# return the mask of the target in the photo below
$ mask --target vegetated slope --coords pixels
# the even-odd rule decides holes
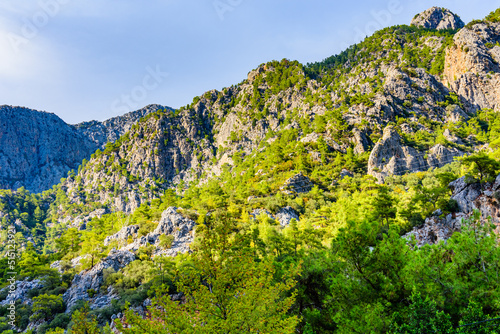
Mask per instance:
[[[162,109],[172,110],[174,109],[168,107],[152,104],[138,110],[127,113],[126,114],[111,118],[101,122],[97,121],[91,121],[79,123],[74,125],[76,129],[94,142],[102,150],[107,142],[115,142],[120,136],[129,131],[134,124],[141,118],[152,112]]]
[[[0,301],[2,306],[17,298],[19,328],[62,328],[79,323],[103,326],[113,318],[146,332],[153,327],[183,328],[235,325],[232,321],[212,315],[224,305],[241,308],[236,320],[243,318],[251,325],[276,314],[271,306],[290,301],[277,315],[292,325],[287,332],[332,333],[410,331],[409,326],[425,326],[425,331],[433,332],[437,323],[444,330],[498,316],[498,267],[500,252],[490,222],[499,227],[500,174],[500,120],[497,109],[474,109],[461,97],[442,84],[446,53],[456,32],[429,30],[405,26],[387,29],[337,57],[308,66],[286,60],[260,65],[241,84],[195,98],[192,104],[175,112],[162,109],[143,118],[115,143],[109,143],[53,190],[40,194],[0,191],[0,213],[3,238],[8,225],[17,227],[16,243],[25,248],[20,259],[17,293]],[[430,51],[417,41],[443,37],[437,50]],[[447,163],[447,156],[482,151],[435,169],[422,170]],[[7,283],[7,259],[0,261],[0,283]],[[163,299],[165,307],[158,308],[148,297],[154,294]],[[412,230],[416,243],[400,236]],[[384,40],[400,40],[384,50]],[[82,304],[87,301],[92,310],[87,314]],[[416,244],[431,243],[420,250]],[[0,316],[8,312],[0,305]],[[450,238],[446,244],[432,244]],[[125,314],[128,302],[132,309]]]
[[[480,135],[481,127],[476,121],[466,123],[480,107],[499,110],[494,97],[478,99],[479,93],[463,93],[459,86],[460,78],[448,88],[448,79],[455,63],[452,52],[470,29],[479,29],[478,24],[487,26],[488,41],[498,38],[497,28],[499,23],[478,23],[464,28],[455,37],[456,31],[429,29],[416,26],[399,26],[383,29],[342,53],[320,62],[304,66],[297,62],[285,60],[266,63],[249,73],[248,78],[239,84],[219,91],[213,90],[195,98],[191,104],[178,110],[175,114],[157,113],[155,117],[144,121],[102,154],[98,152],[76,179],[72,177],[62,185],[69,195],[71,203],[105,202],[112,209],[131,211],[142,203],[156,197],[162,190],[181,181],[205,180],[210,176],[220,174],[225,163],[233,165],[235,160],[243,159],[257,149],[263,150],[284,131],[297,130],[295,141],[315,144],[319,141],[326,143],[327,151],[344,153],[350,150],[367,161],[365,171],[381,180],[388,176],[442,166],[488,141]],[[482,77],[498,78],[498,68],[477,66],[473,69],[460,68],[468,78],[471,71]],[[495,45],[490,53],[483,50],[483,44],[469,45],[469,55],[480,54],[482,61],[495,63]],[[326,152],[309,148],[306,152],[317,160],[328,158]],[[486,82],[478,81],[473,91],[487,91],[489,87]],[[383,131],[387,125],[392,126],[387,131],[385,137]]]
[[[140,110],[102,122],[95,121],[78,124],[74,126],[67,124],[57,116],[51,113],[35,111],[27,108],[7,106],[0,106],[0,124],[1,128],[0,145],[0,188],[7,189],[15,189],[24,187],[32,192],[40,192],[48,189],[59,182],[71,169],[75,169],[98,148],[102,147],[109,141],[114,141],[128,130],[132,124],[151,111],[157,110],[161,106],[149,106]]]

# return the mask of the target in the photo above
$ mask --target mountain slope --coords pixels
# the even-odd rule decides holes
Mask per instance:
[[[103,155],[95,155],[76,178],[70,178],[62,185],[69,195],[70,202],[83,204],[98,200],[117,210],[132,211],[142,203],[157,197],[165,189],[184,181],[206,180],[221,173],[225,164],[231,165],[258,150],[263,150],[284,131],[297,130],[296,142],[308,142],[307,153],[319,160],[321,153],[314,146],[318,141],[327,143],[330,152],[342,154],[350,150],[364,158],[367,163],[365,171],[382,180],[386,177],[445,165],[481,143],[476,137],[458,130],[460,122],[466,121],[476,113],[470,98],[449,88],[444,78],[451,61],[448,55],[454,44],[455,31],[402,26],[383,29],[342,53],[315,64],[303,65],[295,61],[286,60],[269,62],[250,72],[244,81],[221,91],[213,90],[195,98],[191,104],[178,110],[175,114],[160,113],[140,123]],[[384,130],[388,125],[392,126],[394,135],[388,134],[392,141],[385,144]]]
[[[32,192],[40,192],[48,189],[59,182],[71,169],[75,169],[97,149],[103,147],[109,141],[114,141],[125,132],[142,117],[150,112],[164,107],[153,105],[131,113],[102,122],[95,121],[82,123],[74,126],[67,124],[54,114],[32,110],[27,108],[7,106],[0,107],[0,168],[0,188],[13,189],[24,187]]]

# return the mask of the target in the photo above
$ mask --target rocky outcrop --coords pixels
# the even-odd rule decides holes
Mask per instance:
[[[158,110],[174,111],[174,109],[156,104],[152,104],[138,110],[127,113],[123,115],[111,118],[102,122],[94,120],[92,121],[84,122],[74,125],[77,130],[86,137],[95,143],[98,148],[104,148],[105,144],[109,142],[114,142],[125,133],[131,130],[132,126],[138,122],[143,117]]]
[[[163,255],[170,256],[174,256],[180,253],[185,253],[190,252],[189,246],[194,239],[194,232],[195,222],[181,215],[176,207],[168,207],[162,214],[157,226],[154,231],[146,235],[134,239],[132,243],[124,245],[120,250],[129,251],[136,251],[141,247],[149,245],[157,247],[153,252],[153,256]],[[129,236],[133,237],[137,234],[135,226],[127,226],[111,237],[109,241],[114,240],[121,240],[123,244],[128,240]],[[167,248],[162,247],[160,240],[160,235],[172,235],[173,239],[171,247]]]
[[[500,233],[500,174],[494,182],[486,185],[483,191],[479,184],[475,183],[467,183],[464,176],[450,183],[449,186],[453,193],[451,199],[456,201],[458,205],[458,211],[447,215],[446,217],[440,217],[441,213],[439,211],[433,216],[426,219],[424,226],[415,227],[412,231],[404,236],[409,239],[414,236],[419,247],[425,244],[432,244],[441,241],[445,241],[455,232],[460,231],[464,219],[469,219],[475,209],[480,211],[483,224],[490,221],[497,227],[495,232]]]
[[[72,169],[77,169],[84,159],[88,159],[98,148],[102,148],[109,141],[113,141],[130,129],[141,117],[151,112],[164,107],[153,105],[131,113],[102,122],[93,121],[74,125],[67,124],[55,114],[25,108],[4,105],[0,107],[0,188],[16,189],[20,187],[24,187],[31,192],[40,192],[48,189],[59,182]]]
[[[281,226],[285,227],[289,225],[292,220],[293,219],[294,219],[298,222],[300,221],[299,216],[297,212],[291,207],[287,206],[282,208],[276,213],[275,218],[280,224]]]
[[[300,220],[299,215],[291,206],[285,206],[287,207],[280,208],[274,216],[269,210],[261,209],[255,209],[249,214],[255,221],[259,216],[264,215],[277,222],[283,227],[287,227],[294,218],[298,223]]]
[[[461,97],[467,112],[474,112],[479,109],[488,108],[500,110],[500,47],[498,44],[500,41],[500,23],[480,22],[461,29],[454,37],[454,44],[446,50],[444,74],[444,83],[448,86]]]
[[[79,300],[85,300],[90,302],[92,308],[97,308],[108,303],[101,300],[104,298],[108,298],[100,294],[90,297],[89,292],[92,291],[95,293],[99,292],[103,281],[103,273],[105,269],[110,268],[117,271],[135,260],[135,255],[131,252],[124,250],[119,250],[113,249],[106,258],[103,259],[92,268],[75,275],[70,288],[63,294],[63,299],[67,306],[67,312]]]
[[[416,15],[411,21],[411,25],[417,26],[429,29],[435,29],[440,30],[447,29],[451,29],[455,30],[464,27],[464,22],[457,15],[452,13],[449,9],[437,7],[433,7],[421,13]]]
[[[9,293],[5,299],[0,301],[0,306],[7,305],[12,302],[18,301],[22,304],[32,304],[32,300],[27,296],[28,292],[34,289],[39,289],[43,287],[40,279],[36,279],[32,280],[25,279],[24,281],[16,281],[15,284],[16,288],[13,293]],[[3,289],[9,289],[9,285],[7,287]]]
[[[308,192],[312,190],[313,184],[308,177],[302,174],[302,172],[299,172],[299,173],[286,180],[284,184],[280,189],[285,192],[288,193],[303,193]]]
[[[104,241],[104,245],[107,246],[113,241],[121,242],[129,240],[129,238],[136,238],[137,234],[139,230],[139,225],[129,225],[131,226],[126,226],[121,229],[120,231],[113,235],[106,237]]]
[[[401,175],[407,172],[425,171],[432,167],[441,167],[453,161],[454,157],[463,155],[464,153],[455,148],[448,148],[440,144],[434,146],[426,152],[417,151],[415,148],[403,145],[400,135],[393,126],[389,126],[384,129],[383,136],[375,146],[370,155],[368,163],[368,173],[376,177],[379,181],[383,181],[386,176],[391,175]]]

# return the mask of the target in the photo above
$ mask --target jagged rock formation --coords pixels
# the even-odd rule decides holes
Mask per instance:
[[[103,273],[105,269],[110,268],[117,271],[135,260],[135,255],[131,252],[123,250],[118,251],[113,249],[106,258],[103,259],[91,269],[75,275],[70,288],[63,294],[63,299],[67,306],[67,312],[79,300],[84,300],[88,301],[92,308],[98,308],[110,304],[112,298],[116,298],[111,291],[105,295],[99,293],[103,280]],[[90,290],[97,294],[91,298],[89,295]]]
[[[312,190],[313,185],[309,178],[301,173],[299,173],[286,180],[284,184],[280,189],[286,193],[290,192],[301,193],[308,192]]]
[[[441,167],[453,161],[454,157],[463,155],[464,153],[455,148],[447,148],[440,144],[436,145],[428,150],[428,152],[420,152],[413,148],[403,144],[400,136],[393,126],[389,126],[384,129],[383,136],[375,146],[370,155],[368,166],[368,173],[376,177],[381,181],[388,175],[401,175],[407,172],[420,171],[425,171],[432,167]]]
[[[428,9],[423,12],[418,14],[412,19],[411,24],[412,25],[418,26],[429,29],[436,29],[440,30],[445,29],[459,29],[464,27],[464,23],[457,15],[453,13],[449,10],[445,8],[433,7]]]
[[[109,142],[114,142],[120,138],[124,133],[128,132],[137,121],[150,113],[161,109],[162,110],[174,111],[174,109],[156,104],[152,104],[138,110],[127,113],[123,115],[111,118],[101,122],[93,120],[93,121],[84,122],[74,125],[76,129],[86,137],[92,140],[96,144],[97,148],[104,148],[105,144]]]
[[[458,207],[458,212],[449,214],[443,218],[438,217],[441,213],[439,211],[432,217],[426,218],[424,226],[416,227],[404,237],[409,239],[414,236],[419,247],[425,244],[431,244],[436,243],[442,240],[445,241],[455,232],[460,231],[462,220],[469,218],[476,209],[481,212],[482,222],[485,223],[491,218],[491,222],[497,226],[496,233],[500,233],[500,176],[499,174],[494,183],[488,184],[482,189],[480,185],[475,183],[469,184],[465,182],[465,177],[460,178],[450,183],[449,187],[452,189],[453,193],[451,199],[457,201]]]
[[[59,182],[71,169],[77,169],[84,159],[88,159],[95,150],[102,147],[109,141],[113,141],[123,134],[143,116],[162,107],[157,105],[149,106],[138,111],[127,114],[122,117],[117,117],[101,123],[96,121],[83,123],[74,126],[67,124],[55,114],[37,111],[26,108],[9,106],[0,106],[0,188],[16,189],[22,186],[32,192],[40,192],[48,189]]]
[[[108,246],[111,242],[116,241],[121,250],[132,251],[136,251],[141,247],[149,245],[153,245],[157,247],[153,252],[154,256],[162,255],[173,256],[179,253],[185,253],[190,251],[189,246],[194,239],[194,230],[195,222],[181,215],[176,207],[170,207],[163,212],[160,220],[155,230],[145,236],[139,237],[137,235],[139,229],[139,225],[124,226],[117,234],[107,237],[104,242]],[[160,240],[160,235],[169,235],[173,236],[172,246],[167,249],[161,247]],[[129,238],[132,242],[127,244]]]
[[[9,304],[12,302],[18,301],[22,304],[26,303],[32,305],[32,300],[28,297],[27,293],[34,289],[38,289],[42,287],[41,281],[38,279],[30,280],[26,279],[23,281],[16,281],[15,284],[16,288],[13,293],[9,293],[5,299],[0,301],[0,306],[4,306]],[[1,292],[10,288],[8,286],[1,290],[0,291]]]
[[[454,36],[454,44],[446,50],[444,73],[444,83],[447,85],[461,97],[467,112],[474,112],[479,109],[484,108],[488,108],[500,110],[500,23],[494,23],[485,21],[473,24],[462,29]]]

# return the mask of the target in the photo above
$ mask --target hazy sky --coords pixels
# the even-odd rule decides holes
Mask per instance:
[[[500,6],[500,0],[471,1],[467,0],[366,0],[362,1],[290,0],[107,0],[0,0],[0,104],[18,105],[53,112],[69,123],[95,119],[102,120],[154,103],[166,105],[176,108],[191,102],[193,97],[211,89],[219,89],[242,81],[250,70],[267,61],[286,58],[304,63],[318,61],[339,52],[380,28],[397,24],[408,24],[414,15],[434,5],[450,8],[466,22],[483,17]]]

